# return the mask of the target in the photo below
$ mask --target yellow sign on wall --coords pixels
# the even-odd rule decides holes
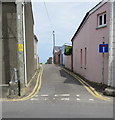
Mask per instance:
[[[23,44],[18,44],[18,51],[23,52]]]

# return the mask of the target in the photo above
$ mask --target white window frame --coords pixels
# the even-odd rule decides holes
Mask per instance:
[[[104,24],[104,16],[106,14],[106,12],[99,15],[98,15],[98,27],[103,27],[107,25],[107,19],[106,19],[106,24]],[[99,24],[100,23],[100,16],[102,16],[102,25]],[[106,18],[107,18],[107,17]]]

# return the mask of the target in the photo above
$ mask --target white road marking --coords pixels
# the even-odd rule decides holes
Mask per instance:
[[[39,100],[36,98],[31,98],[33,99],[29,99],[33,101],[34,100]]]
[[[60,96],[56,94],[53,96],[57,97],[55,96]]]
[[[80,99],[79,98],[75,99],[79,101]]]
[[[62,101],[71,100],[68,98],[61,98]]]
[[[35,100],[33,98],[29,100]]]
[[[39,95],[43,97],[48,97],[47,93],[45,96],[45,94],[43,95]]]
[[[61,94],[60,96],[66,97],[67,95],[67,97],[71,95],[69,94]]]
[[[89,101],[94,101],[94,99],[89,99]]]
[[[34,96],[37,97],[38,97],[38,95]]]
[[[45,101],[49,99],[45,98],[44,98]]]
[[[78,97],[81,96],[77,94],[76,96]]]
[[[58,97],[56,96],[60,96],[67,97],[65,96],[69,97],[71,95],[69,94],[56,94],[53,96]]]

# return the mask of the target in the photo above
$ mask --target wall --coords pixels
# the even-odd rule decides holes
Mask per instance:
[[[109,78],[108,81],[108,85],[113,86],[111,87],[115,87],[115,1],[113,2],[111,2],[110,18],[111,21],[110,22],[110,35],[109,40],[110,38],[110,42],[109,45],[110,43],[109,48],[109,69],[108,74]]]
[[[65,63],[64,56],[65,56],[64,53],[65,49],[65,45],[63,45],[61,49],[62,53],[61,55],[62,59],[62,65],[66,65],[65,64],[64,61]]]
[[[9,82],[11,79],[12,74],[13,70],[13,68],[17,68],[18,67],[17,54],[17,31],[16,33],[17,29],[17,21],[16,8],[16,4],[12,2],[4,2],[2,8],[2,29],[3,43],[2,48],[3,46],[3,64],[2,62],[3,67],[2,72],[3,70],[3,80],[2,78],[3,83],[9,83]],[[34,34],[33,27],[34,23],[33,19],[32,8],[31,3],[27,2],[27,4],[25,6],[25,16],[26,38],[26,42],[27,60],[27,73],[28,83],[30,79],[31,79],[35,72],[34,49]]]
[[[2,67],[3,69],[2,65],[3,61],[2,63],[3,58],[2,49],[3,44],[2,35],[2,3],[0,1],[0,86],[2,83],[3,75],[2,74],[2,70],[3,72]],[[1,92],[1,88],[0,90]],[[1,93],[0,92],[0,94],[1,94]]]
[[[2,28],[3,44],[3,77],[2,81],[3,85],[5,83],[9,83],[9,82],[11,79],[13,68],[17,68],[17,47],[16,28],[17,24],[16,26],[16,10],[15,3],[5,3],[5,1],[2,5]]]
[[[112,74],[113,78],[112,80],[113,80],[112,86],[115,87],[115,0],[113,3],[113,16],[114,14],[113,19],[114,23],[113,24],[113,29],[114,27],[113,32],[113,36],[114,34],[113,39],[113,74],[112,72],[113,76]]]
[[[37,46],[38,42],[34,36],[34,70],[38,69],[38,51]]]
[[[83,27],[74,39],[73,44],[73,71],[80,74],[87,79],[91,81],[100,82],[98,83],[105,82],[103,83],[107,84],[108,78],[107,71],[108,73],[108,52],[106,55],[105,53],[104,64],[105,69],[104,74],[104,81],[102,81],[102,65],[103,61],[102,54],[98,52],[99,44],[102,44],[103,42],[108,43],[109,33],[109,16],[110,12],[109,11],[110,4],[109,2],[105,4],[92,14],[89,17]],[[107,27],[102,28],[100,29],[96,29],[97,27],[97,14],[104,12],[105,11],[106,11],[107,17]],[[81,67],[80,54],[80,50],[83,49],[82,68]],[[87,54],[86,61],[87,59],[86,66],[85,65],[85,54],[84,56],[85,46],[87,49]]]
[[[67,55],[69,56],[65,56],[64,61],[65,59],[64,64],[65,62],[65,68],[69,69],[70,71],[72,67],[71,64],[71,59],[72,55]]]
[[[65,55],[64,54],[66,47],[70,46],[71,45],[64,44],[61,49],[62,53],[62,65],[65,65]]]
[[[34,35],[33,31],[34,33],[33,28],[34,23],[33,19],[32,8],[31,3],[27,2],[25,6],[25,19],[26,27],[25,25],[26,29],[26,42],[27,56],[27,75],[28,83],[30,79],[31,79],[35,72],[34,65]]]
[[[57,52],[56,55],[56,64],[62,64],[62,57],[61,50]],[[60,56],[60,57],[59,58],[59,56]],[[60,62],[59,63],[59,61],[60,61]]]

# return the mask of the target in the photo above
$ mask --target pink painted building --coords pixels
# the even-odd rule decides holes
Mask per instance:
[[[73,51],[73,71],[81,75],[87,79],[95,82],[107,84],[108,82],[108,65],[109,53],[104,53],[104,56],[103,53],[99,53],[99,44],[109,44],[109,40],[110,22],[110,2],[101,2],[93,8],[88,12],[87,13],[79,27],[74,35],[72,39]]]

